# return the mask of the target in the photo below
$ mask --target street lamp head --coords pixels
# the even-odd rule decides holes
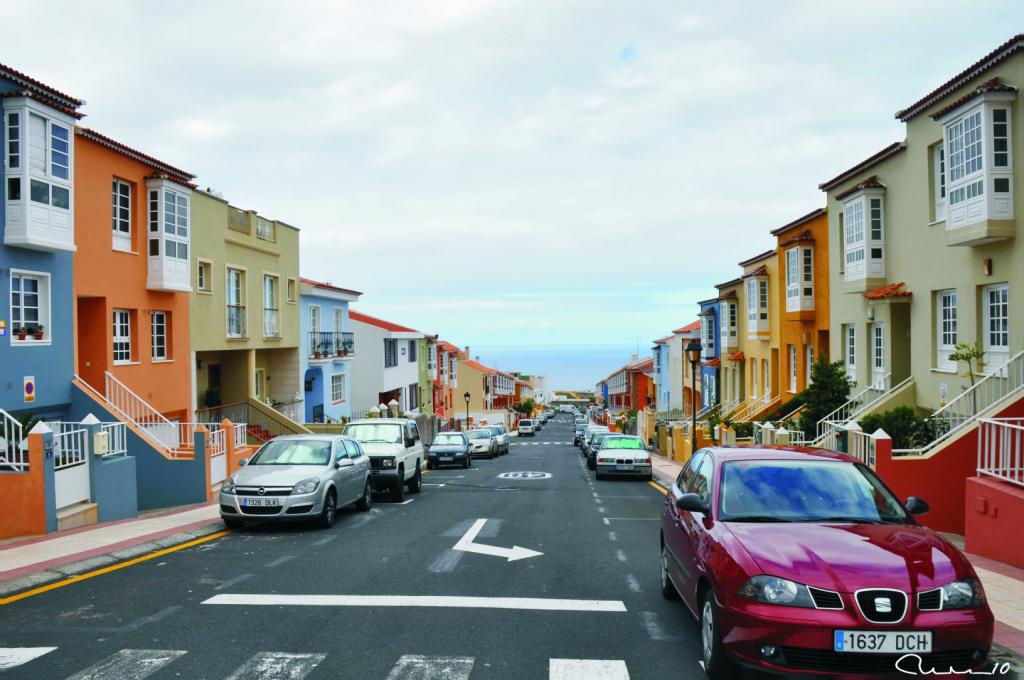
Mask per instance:
[[[464,399],[467,404],[468,405],[471,400],[471,393],[467,391],[467,392],[464,393]]]
[[[699,363],[703,348],[699,340],[693,339],[685,346],[685,352],[690,363],[693,364]]]

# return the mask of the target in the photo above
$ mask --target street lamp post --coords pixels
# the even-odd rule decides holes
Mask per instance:
[[[467,430],[469,426],[469,410],[471,398],[471,394],[468,390],[464,394],[464,398],[466,405],[466,424],[465,426]]]
[[[686,345],[685,350],[686,355],[691,367],[691,395],[692,429],[691,434],[692,440],[691,451],[691,455],[696,452],[697,443],[696,422],[697,409],[696,408],[696,374],[697,366],[700,362],[702,350],[702,345],[698,339],[693,339]]]

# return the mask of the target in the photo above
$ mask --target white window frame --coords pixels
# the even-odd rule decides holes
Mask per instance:
[[[790,379],[789,392],[796,393],[798,389],[798,352],[796,344],[789,344],[789,358],[790,364],[789,377]]]
[[[865,278],[866,274],[867,246],[866,238],[867,230],[867,223],[866,206],[862,195],[857,198],[844,202],[843,208],[844,220],[844,270],[845,280],[855,280]]]
[[[885,373],[885,360],[886,348],[885,323],[874,323],[872,326],[872,384],[876,383],[884,377]]]
[[[256,228],[255,229],[256,238],[271,242],[275,242],[275,227],[273,222],[264,218],[255,215]]]
[[[262,290],[263,316],[263,336],[269,338],[280,337],[281,333],[280,306],[280,276],[264,273]]]
[[[940,221],[945,220],[946,214],[946,172],[945,145],[939,142],[932,150],[933,177],[934,187],[933,193],[934,221]]]
[[[845,324],[843,331],[844,362],[846,369],[846,375],[857,385],[857,364],[856,359],[857,355],[856,340],[856,328],[854,324]]]
[[[957,369],[956,362],[950,360],[949,355],[955,351],[955,346],[958,340],[958,298],[956,289],[938,290],[935,295],[936,325],[935,331],[936,345],[936,367],[940,370],[953,372]]]
[[[190,247],[190,197],[186,194],[164,186],[162,193],[161,210],[163,214],[163,228],[161,253],[162,257],[173,257],[180,260],[189,261],[188,251]],[[171,256],[169,246],[170,242],[175,244],[175,254]]]
[[[241,338],[246,337],[247,324],[246,303],[246,286],[245,277],[246,273],[244,269],[227,266],[226,271],[226,280],[225,306],[226,320],[226,335],[230,338]],[[240,327],[236,332],[232,332],[231,311],[232,307],[240,309]],[[237,285],[233,285],[233,277]]]
[[[112,349],[113,365],[125,365],[132,364],[131,310],[115,308],[112,312]]]
[[[164,311],[153,311],[151,314],[151,360],[154,362],[165,362],[169,360],[168,345],[168,321],[169,313]]]
[[[346,401],[346,374],[333,374],[331,377],[331,394],[332,404],[338,404]]]
[[[757,399],[759,390],[758,373],[758,361],[754,359],[750,361],[751,371],[751,392],[750,396]]]
[[[1009,291],[1007,283],[987,285],[982,289],[983,319],[983,347],[985,351],[986,372],[996,369],[1005,363],[1009,358],[1010,318]]]
[[[321,324],[321,309],[319,305],[309,305],[308,310],[309,331],[318,333],[322,331]]]
[[[805,387],[813,384],[812,374],[813,372],[813,366],[815,361],[814,350],[814,345],[807,345],[805,351],[806,357],[805,355],[806,368],[805,366],[806,378]]]
[[[792,247],[785,252],[785,263],[786,269],[785,273],[786,289],[786,311],[791,312],[800,311],[800,305],[801,274],[800,269],[801,249],[798,247]]]
[[[10,326],[8,331],[11,346],[41,346],[50,345],[52,341],[51,315],[51,277],[50,273],[15,269],[11,269],[9,277],[9,287],[10,293],[8,300]],[[24,283],[26,279],[36,281],[36,289],[37,303],[35,307],[37,320],[33,322],[27,322],[24,318],[25,307],[24,300]],[[13,331],[16,326],[24,326],[27,323],[41,324],[43,328],[43,338],[37,341],[33,335],[26,335],[25,340],[18,340]],[[18,279],[18,291],[15,293],[15,279]],[[18,294],[18,304],[15,305],[14,294]]]
[[[1012,100],[1015,94],[1004,92],[990,92],[984,94],[976,101],[950,112],[938,120],[943,126],[943,141],[946,151],[947,186],[946,199],[946,230],[950,231],[989,220],[1010,220],[1014,219],[1013,177]]]
[[[112,249],[132,253],[133,220],[132,209],[132,187],[130,183],[115,177],[112,181]]]

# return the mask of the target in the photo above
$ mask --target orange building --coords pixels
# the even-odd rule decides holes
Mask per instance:
[[[77,250],[74,259],[77,337],[75,345],[77,373],[85,382],[112,401],[127,398],[124,386],[167,418],[188,421],[191,401],[191,372],[189,362],[189,274],[191,174],[164,163],[88,129],[76,130],[74,231]]]
[[[828,258],[828,220],[826,209],[818,209],[771,232],[777,239],[776,257],[781,281],[777,287],[780,315],[778,383],[783,403],[810,383],[811,368],[819,353],[829,354],[829,281]]]

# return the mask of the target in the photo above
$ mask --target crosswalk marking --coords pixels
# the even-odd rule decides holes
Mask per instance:
[[[226,680],[300,680],[318,666],[327,654],[304,654],[281,652],[260,652],[252,657],[229,676]]]
[[[474,661],[472,657],[436,657],[413,655],[402,655],[385,680],[468,680],[473,669]]]
[[[620,660],[592,660],[570,659],[549,659],[549,680],[629,680],[629,674],[625,663]]]
[[[123,649],[92,666],[72,676],[67,680],[140,680],[147,677],[186,653],[184,650],[149,650]]]
[[[57,647],[25,647],[23,648],[0,648],[0,671],[16,667],[31,661],[57,649]]]

